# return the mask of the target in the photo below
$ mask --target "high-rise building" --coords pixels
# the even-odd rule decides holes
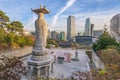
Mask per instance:
[[[90,18],[87,18],[86,20],[84,32],[84,36],[91,36],[91,25]]]
[[[73,39],[75,35],[75,17],[73,16],[69,16],[67,20],[67,38],[69,41]]]
[[[51,31],[51,38],[57,40],[58,40],[58,32],[54,31]]]
[[[60,40],[64,40],[65,41],[66,40],[66,36],[65,32],[61,31],[63,32],[60,32],[59,37]]]
[[[120,41],[120,14],[115,15],[111,20],[110,23],[110,32],[111,36],[116,38],[117,41]]]

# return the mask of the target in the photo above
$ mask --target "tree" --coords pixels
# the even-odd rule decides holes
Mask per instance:
[[[3,28],[0,27],[0,43],[3,43],[4,42],[5,32],[3,29]]]
[[[6,16],[6,14],[2,11],[0,9],[0,49],[17,48],[15,47],[19,48],[17,47],[24,47],[25,45],[29,46],[33,45],[34,40],[34,36],[27,36],[23,35],[23,26],[21,22],[17,21],[9,22],[10,21],[8,16]],[[7,32],[6,30],[7,28]]]
[[[10,32],[12,33],[8,33],[5,39],[7,44],[8,43],[14,42],[14,35],[15,37],[14,33]]]
[[[118,44],[115,39],[116,38],[112,38],[107,31],[107,29],[105,27],[103,34],[97,39],[99,39],[96,44],[93,45],[93,49],[96,51],[103,49],[104,49],[108,48],[106,47],[112,45],[117,45]]]
[[[52,39],[47,39],[47,44],[51,44],[56,46],[54,47],[58,47],[58,43],[60,43],[56,40]]]
[[[24,47],[26,43],[26,42],[23,36],[19,37],[21,36],[19,36],[16,42],[20,47]]]
[[[4,12],[0,10],[0,21],[4,22],[8,22],[9,21],[9,17],[5,15],[5,13]]]
[[[16,33],[17,32],[22,35],[23,35],[23,26],[21,22],[17,21],[14,21],[6,25],[6,27],[8,30],[8,31]]]
[[[25,45],[28,45],[29,46],[34,44],[34,39],[31,39],[34,37],[30,36],[24,36],[25,41]]]
[[[6,16],[4,12],[0,10],[0,27],[2,27],[3,29],[4,25],[5,25],[7,24],[5,23],[10,21],[8,16]]]

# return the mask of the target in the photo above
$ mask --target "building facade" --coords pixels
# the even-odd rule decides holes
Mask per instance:
[[[96,38],[98,38],[101,34],[102,36],[103,30],[94,30],[93,33],[95,35],[92,35]]]
[[[75,38],[75,42],[79,44],[90,45],[92,44],[92,36],[76,36]]]
[[[64,33],[63,31],[59,33],[59,39],[65,41],[66,40],[66,36],[65,31]]]
[[[91,18],[87,18],[86,20],[84,32],[84,36],[93,36],[93,34],[94,24],[91,24],[90,19]]]
[[[93,36],[94,34],[94,24],[91,24],[91,34],[89,35]]]
[[[120,41],[120,14],[115,15],[111,20],[110,23],[110,32],[111,36],[116,38],[117,41]]]
[[[57,40],[58,40],[59,34],[59,33],[55,31],[51,31],[51,38]]]
[[[90,18],[87,18],[86,20],[84,32],[84,36],[91,36],[91,25]]]
[[[69,16],[67,20],[67,38],[69,41],[73,39],[75,35],[75,17],[73,16]]]

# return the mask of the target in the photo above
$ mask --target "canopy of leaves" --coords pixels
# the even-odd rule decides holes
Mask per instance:
[[[18,32],[18,33],[22,34],[23,30],[23,26],[22,23],[21,23],[18,21],[14,21],[8,24],[5,25],[7,26],[5,26],[9,32],[14,32],[14,33]]]
[[[47,44],[51,44],[56,46],[57,47],[59,42],[57,40],[51,39],[47,39]]]
[[[108,47],[106,46],[115,45],[117,46],[118,44],[115,39],[116,38],[112,38],[109,34],[106,29],[105,29],[103,34],[99,37],[97,43],[93,45],[93,49],[96,51],[103,49],[106,49]]]
[[[11,21],[11,25],[12,25],[19,28],[23,28],[23,26],[21,22],[17,21],[13,21],[12,23]]]
[[[0,10],[0,50],[5,49],[12,48],[16,48],[20,47],[29,46],[33,45],[34,41],[34,36],[33,38],[31,34],[31,36],[27,36],[23,35],[23,26],[21,22],[17,21],[9,22],[9,17],[5,15],[5,13],[4,12]]]
[[[9,21],[9,17],[5,15],[5,13],[4,12],[0,10],[0,21],[4,22],[8,22]]]

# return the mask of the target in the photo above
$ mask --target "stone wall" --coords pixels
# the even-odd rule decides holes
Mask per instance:
[[[12,56],[20,57],[30,54],[32,51],[32,47],[27,47],[23,48],[15,49],[4,50],[0,51],[1,54],[9,57],[14,57]]]
[[[92,61],[97,69],[104,69],[104,63],[103,62],[97,54],[93,51],[92,52]]]

